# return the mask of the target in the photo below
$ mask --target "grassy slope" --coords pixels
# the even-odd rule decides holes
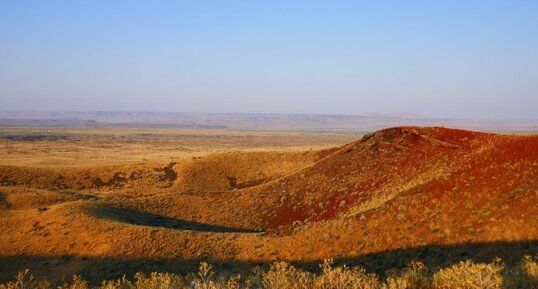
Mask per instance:
[[[306,266],[323,258],[336,257],[347,262],[365,264],[374,270],[396,266],[414,256],[429,262],[440,264],[471,256],[485,259],[500,255],[517,258],[537,250],[538,228],[529,224],[538,224],[538,135],[509,136],[479,133],[441,128],[404,127],[383,130],[350,144],[329,150],[303,153],[229,153],[175,163],[82,168],[42,169],[2,167],[0,173],[4,187],[0,187],[0,226],[6,234],[0,241],[0,279],[10,278],[17,269],[28,267],[53,278],[80,272],[88,274],[103,264],[118,272],[151,268],[175,270],[192,269],[200,259],[239,268],[275,260],[295,261]],[[243,233],[244,229],[253,230],[264,229],[265,233]]]

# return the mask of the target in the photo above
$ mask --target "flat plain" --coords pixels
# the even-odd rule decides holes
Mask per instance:
[[[151,128],[76,128],[33,127],[0,127],[0,165],[39,166],[82,166],[163,162],[172,161],[210,154],[235,151],[295,151],[326,148],[343,144],[357,138],[361,133],[344,132],[272,131],[181,129]]]

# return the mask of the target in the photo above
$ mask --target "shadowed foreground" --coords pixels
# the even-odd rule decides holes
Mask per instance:
[[[439,289],[472,289],[495,289],[499,288],[516,289],[535,289],[538,285],[538,257],[525,256],[517,266],[511,267],[506,266],[501,259],[497,257],[492,263],[478,263],[471,261],[462,261],[449,267],[438,269],[427,268],[422,262],[413,261],[406,267],[400,270],[390,270],[383,279],[373,273],[369,273],[361,267],[349,267],[343,266],[335,267],[331,260],[326,260],[319,266],[322,271],[318,274],[314,274],[284,262],[273,263],[267,271],[258,267],[245,274],[216,274],[211,265],[202,261],[197,272],[184,275],[154,272],[150,274],[138,273],[131,279],[123,277],[112,280],[104,280],[98,285],[92,285],[79,276],[74,275],[71,280],[57,287],[63,289],[77,289],[98,288],[102,289],[131,288],[135,289],[150,288],[205,288],[209,289],[258,288],[274,289],[295,288],[300,289],[325,288],[399,289],[403,288],[414,289],[426,288]],[[53,286],[46,280],[36,279],[27,269],[18,273],[14,280],[0,286],[0,289],[47,289]]]
[[[197,270],[201,262],[211,263],[214,267],[214,271],[223,276],[228,276],[240,274],[244,277],[252,275],[253,269],[260,266],[264,271],[275,270],[276,263],[246,262],[210,260],[140,259],[118,259],[72,256],[8,256],[0,258],[0,280],[5,283],[13,279],[17,273],[28,268],[33,275],[40,277],[46,276],[54,285],[70,279],[72,275],[78,275],[92,285],[96,285],[105,280],[113,280],[125,275],[129,279],[135,278],[135,273],[148,274],[154,272],[168,272],[184,276]],[[477,263],[494,264],[499,257],[504,267],[498,266],[499,275],[509,275],[521,269],[521,263],[525,256],[538,256],[538,241],[527,242],[500,242],[480,244],[465,244],[454,246],[431,246],[419,248],[397,250],[367,255],[359,258],[335,260],[334,267],[345,266],[352,268],[363,268],[364,272],[370,272],[376,274],[376,278],[385,282],[396,272],[402,272],[408,270],[410,265],[419,262],[424,265],[423,274],[430,275],[440,270],[468,260]],[[318,262],[293,262],[292,265],[299,270],[320,276],[324,275],[323,261]]]

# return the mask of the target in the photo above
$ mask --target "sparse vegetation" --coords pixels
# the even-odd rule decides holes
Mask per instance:
[[[433,284],[435,288],[444,289],[451,289],[455,288],[466,289],[477,289],[481,288],[494,289],[501,289],[503,286],[503,277],[501,273],[504,267],[500,260],[495,260],[494,262],[489,264],[477,263],[470,261],[464,261],[451,267],[442,269],[434,275]]]
[[[538,256],[534,257],[534,258],[530,256],[525,256],[524,260],[522,264],[523,270],[523,275],[527,277],[526,280],[527,285],[533,288],[538,288]]]
[[[117,159],[122,165],[87,163],[86,152],[72,167],[53,162],[41,168],[25,161],[36,161],[33,154],[23,155],[29,144],[15,141],[8,141],[22,150],[19,155],[24,161],[0,168],[0,283],[6,283],[22,269],[31,268],[33,274],[50,281],[55,287],[75,274],[81,274],[65,286],[116,288],[425,288],[537,288],[537,260],[530,257],[538,253],[538,235],[537,216],[538,137],[497,135],[441,128],[420,128],[404,127],[382,130],[365,139],[330,149],[307,151],[246,151],[199,155],[194,150],[184,159],[162,158],[185,137],[191,144],[202,140],[196,135],[160,140],[123,134],[134,145],[159,149],[159,155],[146,162],[131,164],[129,159]],[[209,131],[202,139],[214,142],[215,147],[239,144],[247,132],[235,136],[231,132],[221,137]],[[108,152],[124,149],[124,153],[146,155],[120,143],[114,143],[113,131],[108,133]],[[26,273],[8,288],[34,288],[39,285]],[[102,139],[82,138],[75,148],[101,144]],[[205,263],[197,274],[185,275],[197,270],[198,262],[212,260],[215,268]],[[316,272],[319,260],[338,258],[338,266],[326,261]],[[53,148],[62,146],[36,141],[29,143]],[[61,159],[67,155],[63,152],[46,157]],[[497,256],[506,263],[486,263]],[[292,263],[272,263],[279,260],[286,260]],[[265,267],[246,273],[260,265]],[[114,280],[123,274],[129,277]],[[236,147],[243,150],[250,146]]]
[[[279,262],[273,263],[268,271],[264,271],[257,267],[244,276],[240,275],[218,275],[213,269],[212,265],[202,262],[199,267],[198,272],[194,274],[180,275],[169,273],[152,273],[148,275],[137,273],[133,280],[128,280],[125,276],[116,280],[104,281],[99,285],[93,286],[78,276],[74,276],[71,281],[55,287],[59,289],[88,289],[92,288],[107,289],[235,289],[243,288],[286,289],[417,289],[495,289],[499,288],[514,289],[534,289],[538,283],[538,257],[525,256],[519,268],[513,268],[503,274],[504,265],[501,260],[497,259],[490,263],[476,263],[468,260],[434,272],[420,262],[413,262],[407,267],[402,270],[389,270],[384,279],[359,267],[334,266],[331,260],[324,261],[321,265],[321,274],[316,274],[299,269],[285,262]],[[0,289],[47,289],[56,288],[45,281],[39,281],[26,269],[18,274],[14,281],[0,285]]]

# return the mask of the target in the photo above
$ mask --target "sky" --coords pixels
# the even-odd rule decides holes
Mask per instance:
[[[59,1],[0,1],[0,111],[132,111],[219,112],[286,113],[315,114],[416,113],[428,116],[499,120],[538,120],[538,1],[314,1],[203,1],[120,1]]]

